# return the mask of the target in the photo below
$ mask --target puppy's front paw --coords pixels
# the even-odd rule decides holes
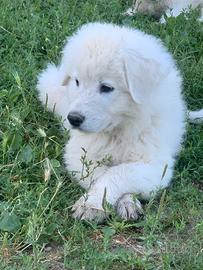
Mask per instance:
[[[166,20],[164,16],[161,17],[159,22],[162,24],[166,24]]]
[[[83,196],[73,205],[72,210],[73,212],[74,210],[73,216],[74,218],[84,220],[93,221],[97,223],[100,223],[105,219],[106,215],[106,214],[103,208],[98,207],[93,203]]]
[[[117,213],[122,219],[127,220],[137,220],[141,214],[142,216],[143,214],[143,210],[141,204],[138,199],[133,199],[133,195],[131,194],[124,194],[119,200],[116,207]]]

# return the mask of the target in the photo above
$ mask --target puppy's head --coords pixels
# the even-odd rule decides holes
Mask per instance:
[[[148,88],[153,86],[157,76],[154,71],[153,62],[145,59],[137,52],[135,48],[130,48],[126,44],[126,37],[131,40],[133,31],[128,29],[106,24],[90,24],[81,28],[68,42],[64,49],[61,68],[64,74],[64,79],[63,84],[67,91],[68,99],[71,103],[67,105],[67,119],[72,128],[76,128],[85,132],[92,132],[111,131],[111,130],[136,116],[136,109],[144,103],[145,97]],[[128,31],[130,33],[128,38]]]

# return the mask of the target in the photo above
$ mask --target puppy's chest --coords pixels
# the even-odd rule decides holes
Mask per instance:
[[[81,171],[84,161],[96,164],[100,163],[101,165],[110,166],[114,166],[123,163],[141,161],[147,161],[148,157],[147,155],[143,154],[143,149],[141,150],[142,145],[138,142],[132,140],[116,136],[115,137],[107,138],[104,136],[87,136],[74,135],[69,141],[66,146],[65,151],[65,161],[69,170],[74,171]]]

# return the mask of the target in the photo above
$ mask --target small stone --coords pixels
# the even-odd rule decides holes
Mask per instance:
[[[52,249],[52,247],[50,246],[46,246],[44,250],[47,252],[50,252]]]

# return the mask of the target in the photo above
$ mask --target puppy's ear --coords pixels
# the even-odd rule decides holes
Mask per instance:
[[[157,85],[159,84],[163,75],[159,62],[153,59],[149,59],[142,56],[136,53],[134,50],[129,49],[124,52],[123,62],[124,68],[123,66],[125,81],[126,79],[126,84],[131,95],[134,101],[138,104],[142,104],[146,96],[146,95],[150,95],[150,91]]]

